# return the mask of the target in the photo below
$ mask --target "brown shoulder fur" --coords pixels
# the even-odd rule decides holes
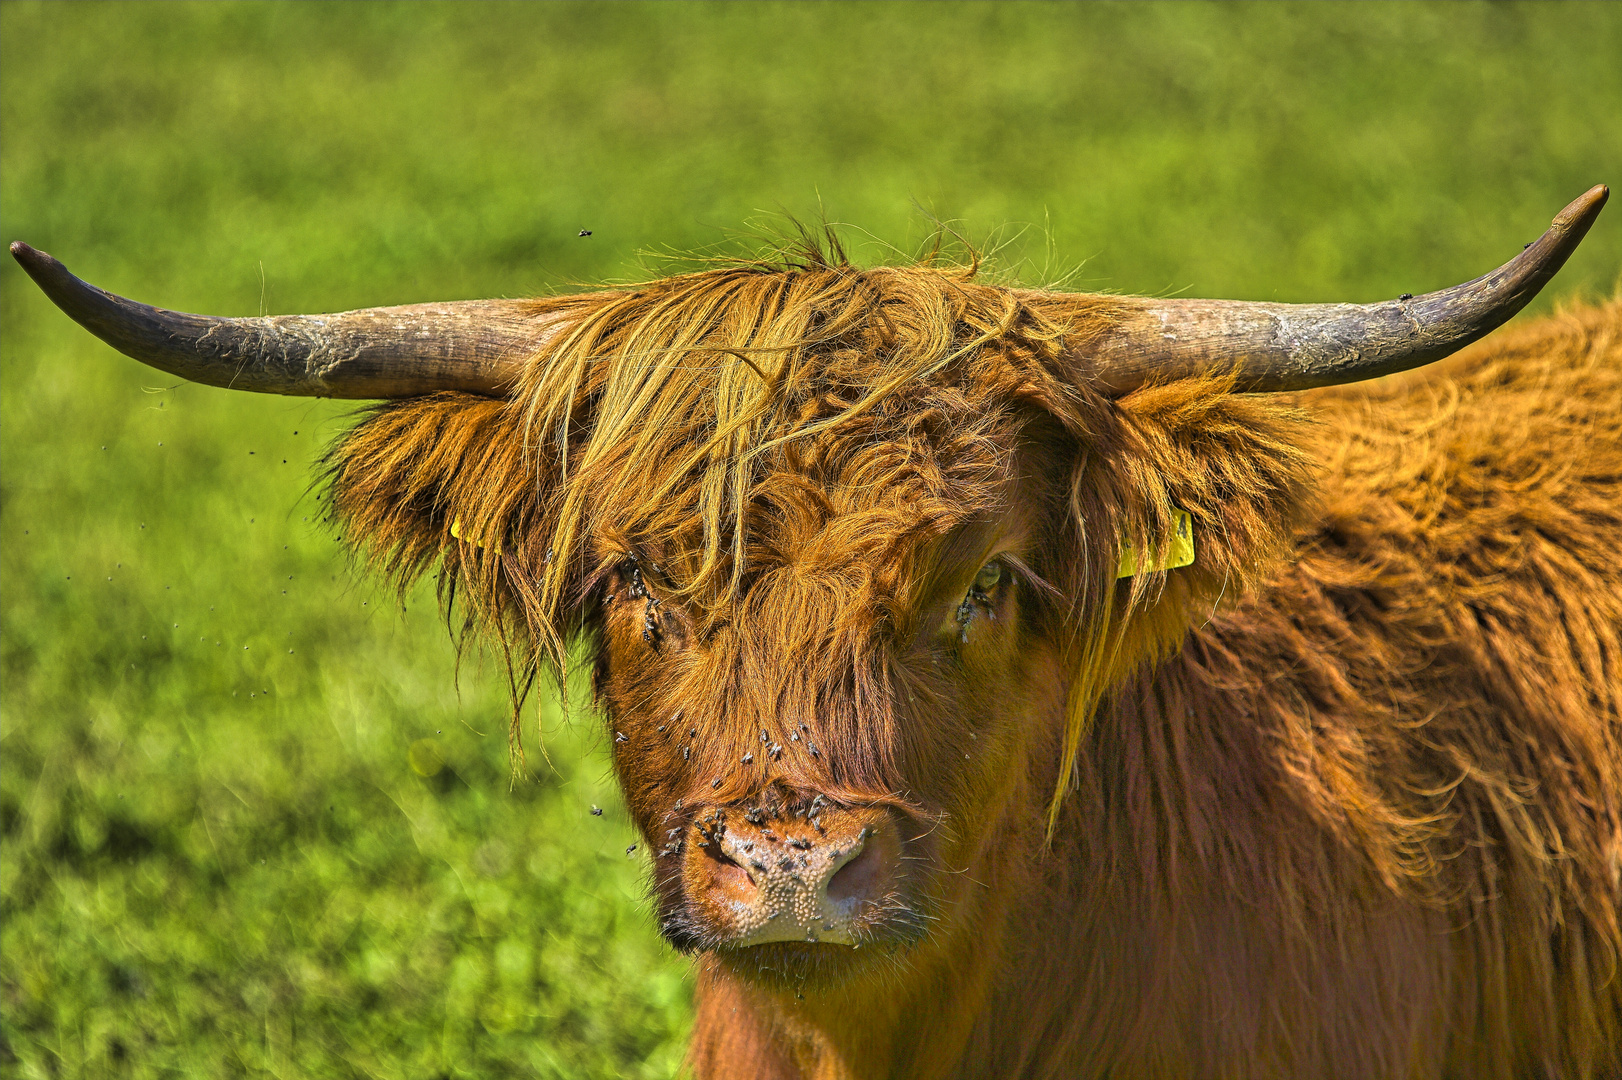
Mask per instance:
[[[1178,655],[1133,674],[1094,722],[1060,830],[1074,845],[1059,890],[1097,914],[1067,954],[1091,958],[1077,994],[1088,1023],[1068,1034],[1152,1073],[1196,1074],[1220,1061],[1243,1075],[1614,1076],[1622,1066],[1622,936],[1618,923],[1622,833],[1622,303],[1540,320],[1470,350],[1435,370],[1377,384],[1305,395],[1320,421],[1303,445],[1321,464],[1317,507],[1297,538],[1298,556],[1254,590],[1197,622]],[[1336,1030],[1362,1037],[1326,1042]],[[1280,979],[1297,989],[1279,1000]]]

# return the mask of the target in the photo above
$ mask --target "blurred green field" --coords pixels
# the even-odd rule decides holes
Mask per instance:
[[[166,307],[239,315],[543,292],[646,275],[662,254],[722,246],[762,213],[846,222],[853,249],[874,262],[914,250],[941,217],[1023,279],[1089,289],[1288,300],[1369,300],[1455,284],[1505,260],[1587,186],[1622,180],[1622,9],[1614,5],[1111,6],[6,4],[0,5],[0,223],[96,283]],[[509,791],[501,668],[470,653],[461,667],[427,588],[400,604],[357,571],[323,528],[310,465],[349,415],[345,406],[180,386],[115,354],[67,322],[9,262],[0,272],[0,829],[0,1076],[665,1077],[678,1070],[690,1005],[686,963],[657,941],[595,717],[541,712],[552,768],[530,744],[532,781]],[[1622,211],[1613,207],[1533,312],[1570,296],[1611,294],[1622,266]]]

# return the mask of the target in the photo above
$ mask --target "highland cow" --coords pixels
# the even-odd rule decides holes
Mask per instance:
[[[509,650],[518,685],[586,656],[626,801],[649,853],[659,930],[697,962],[698,1014],[689,1061],[699,1077],[1615,1077],[1622,1074],[1622,303],[1568,310],[1421,373],[1365,383],[1444,358],[1504,322],[1553,275],[1595,218],[1608,192],[1597,187],[1565,209],[1545,236],[1495,273],[1443,292],[1370,305],[1291,305],[1079,295],[982,285],[970,270],[930,265],[858,269],[825,241],[767,264],[737,264],[586,296],[222,320],[161,311],[100,292],[24,244],[11,250],[52,298],[92,332],[138,360],[211,384],[278,393],[386,399],[335,444],[326,463],[343,536],[402,584],[437,567],[445,600]]]

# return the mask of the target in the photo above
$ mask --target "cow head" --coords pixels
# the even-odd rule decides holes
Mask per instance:
[[[659,927],[677,948],[706,951],[746,977],[800,984],[881,970],[906,951],[973,931],[992,878],[1033,863],[1054,824],[1088,717],[1116,681],[1180,639],[1192,618],[1241,589],[1287,541],[1306,466],[1291,437],[1292,416],[1265,393],[1354,381],[1436,360],[1508,319],[1555,272],[1589,227],[1607,192],[1597,187],[1566,209],[1543,238],[1494,274],[1437,294],[1373,305],[1286,305],[1085,296],[980,286],[969,273],[926,266],[861,270],[812,250],[771,266],[737,266],[671,278],[631,290],[524,303],[482,302],[256,319],[207,319],[142,306],[85,285],[48,257],[19,244],[12,251],[63,309],[123,352],[198,381],[273,392],[390,399],[344,437],[328,458],[336,511],[350,540],[403,583],[438,564],[444,588],[515,657],[518,684],[577,655],[590,667],[628,806],[649,847]],[[1164,559],[1183,520],[1196,534],[1193,564],[1168,571]]]

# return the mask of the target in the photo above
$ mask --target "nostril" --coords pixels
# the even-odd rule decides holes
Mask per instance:
[[[879,845],[868,843],[862,850],[835,873],[826,886],[826,896],[835,903],[844,903],[874,897],[883,889],[888,867]]]
[[[710,886],[714,892],[735,902],[751,903],[758,892],[754,878],[745,868],[723,856],[711,859],[710,875]]]

